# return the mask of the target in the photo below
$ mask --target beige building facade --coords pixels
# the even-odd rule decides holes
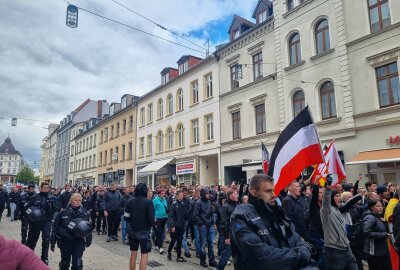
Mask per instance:
[[[58,124],[49,124],[48,129],[48,135],[42,140],[41,153],[41,164],[40,164],[42,175],[40,178],[40,182],[45,182],[51,184],[54,179],[54,175],[55,159],[57,144],[57,134]]]
[[[124,95],[121,99],[121,103],[111,103],[109,115],[97,124],[97,139],[98,143],[97,148],[97,167],[98,185],[104,185],[108,186],[112,183],[116,183],[127,186],[133,184],[136,166],[136,121],[137,101],[138,97],[130,95]]]

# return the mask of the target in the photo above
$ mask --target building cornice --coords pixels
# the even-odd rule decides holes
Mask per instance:
[[[375,110],[367,112],[356,114],[352,117],[356,118],[360,118],[375,115],[373,116],[385,114],[393,112],[397,112],[400,111],[400,105],[396,105],[394,106],[388,107]]]
[[[220,94],[220,99],[222,99],[222,98],[241,91],[245,91],[248,89],[246,88],[252,87],[258,84],[260,84],[270,79],[275,80],[277,73],[273,73],[265,77],[263,77],[252,82],[234,89],[222,94]]]
[[[364,36],[355,40],[349,42],[345,45],[348,47],[352,46],[369,39],[382,34],[398,27],[400,27],[400,22],[393,24],[382,29],[380,31],[374,32],[370,34]]]

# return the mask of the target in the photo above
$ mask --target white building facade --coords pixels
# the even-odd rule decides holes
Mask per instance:
[[[19,151],[17,151],[12,143],[10,138],[6,138],[4,142],[0,147],[0,183],[16,183],[15,180],[16,176],[21,169],[23,164],[22,156]]]

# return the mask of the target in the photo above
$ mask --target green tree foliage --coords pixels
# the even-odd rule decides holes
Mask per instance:
[[[24,166],[21,170],[16,176],[16,182],[18,182],[23,184],[34,183],[38,184],[39,182],[39,178],[34,176],[34,172],[33,171],[30,167],[26,166]]]

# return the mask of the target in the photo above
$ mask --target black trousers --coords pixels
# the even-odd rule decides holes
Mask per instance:
[[[108,229],[107,227],[109,237],[118,235],[117,234],[118,228],[120,224],[121,215],[119,210],[114,210],[116,211],[108,211],[107,221],[108,225]]]
[[[392,269],[390,257],[372,256],[367,256],[367,260],[369,269],[372,270],[390,270]]]
[[[96,221],[97,215],[96,217],[96,212],[93,208],[90,213],[91,221],[92,225],[92,229],[96,228]]]
[[[0,220],[1,222],[2,215],[5,208],[4,207],[0,207]]]
[[[32,250],[34,251],[35,248],[41,232],[42,232],[42,250],[41,259],[44,261],[48,261],[48,257],[49,245],[52,223],[53,222],[44,220],[45,221],[35,223],[31,222],[29,222],[29,230],[27,242],[27,246]]]
[[[106,224],[107,226],[106,217],[104,215],[104,211],[99,211],[99,215],[97,217],[96,231],[99,232],[100,232],[101,226],[102,224],[102,231],[105,232],[106,230]]]
[[[28,229],[29,227],[29,223],[27,215],[23,214],[21,218],[21,242],[22,244],[26,244],[27,240]]]
[[[155,244],[158,248],[162,248],[163,241],[163,237],[167,220],[167,218],[157,218],[155,224],[154,233],[155,231],[155,238],[154,240]]]
[[[71,257],[72,259],[72,266],[71,270],[79,270],[83,269],[83,263],[82,259],[83,253],[85,249],[85,241],[84,239],[71,241],[70,239],[61,239],[59,244],[61,253],[61,260],[59,264],[60,268],[60,270],[68,270],[70,266],[71,262]]]
[[[168,250],[168,254],[170,254],[176,242],[177,254],[177,258],[181,257],[181,250],[183,237],[185,230],[182,228],[175,228],[175,232],[171,232],[171,240],[169,244]]]

